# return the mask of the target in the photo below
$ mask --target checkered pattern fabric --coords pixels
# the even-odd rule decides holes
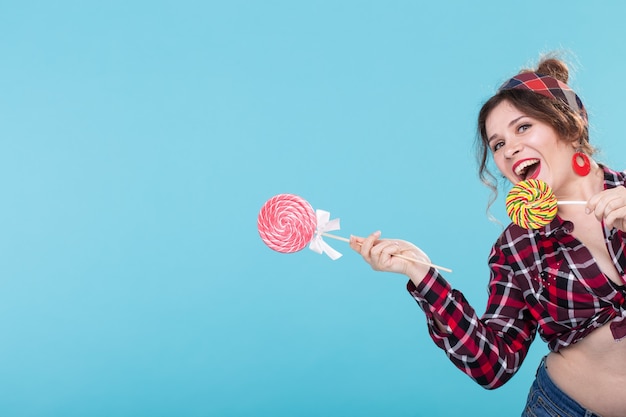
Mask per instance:
[[[489,259],[491,273],[487,309],[480,318],[461,293],[455,289],[433,268],[417,288],[410,280],[407,289],[425,312],[430,335],[434,342],[443,349],[454,364],[481,385],[489,389],[497,388],[510,379],[519,369],[537,332],[553,352],[577,342],[600,326],[609,323],[614,338],[618,340],[626,336],[626,286],[617,286],[603,274],[590,252],[572,233],[573,224],[557,216],[550,224],[536,230],[524,229],[514,224],[509,225],[492,248]],[[626,233],[604,227],[605,244],[623,281],[626,273]],[[605,189],[625,185],[626,175],[604,167]],[[447,332],[442,332],[434,322],[434,318],[447,325]]]
[[[568,105],[571,109],[577,112],[587,124],[588,120],[587,113],[582,102],[575,92],[564,83],[548,75],[543,75],[531,72],[525,72],[517,75],[510,79],[501,86],[498,91],[514,89],[520,89],[529,90],[537,93],[552,99],[556,99],[561,101]]]

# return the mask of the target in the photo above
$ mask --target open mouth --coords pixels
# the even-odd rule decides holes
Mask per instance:
[[[514,169],[516,175],[520,177],[522,181],[523,180],[536,178],[539,174],[540,162],[538,159],[529,159],[520,162]]]

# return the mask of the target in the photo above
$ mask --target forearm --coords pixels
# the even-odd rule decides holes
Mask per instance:
[[[488,321],[484,321],[477,316],[474,310],[460,292],[451,289],[448,283],[435,271],[431,271],[424,279],[419,287],[414,286],[413,281],[409,281],[407,288],[426,314],[429,333],[435,344],[445,351],[452,363],[482,386],[488,389],[497,388],[506,382],[519,368],[534,337],[534,328],[527,322],[504,318]]]

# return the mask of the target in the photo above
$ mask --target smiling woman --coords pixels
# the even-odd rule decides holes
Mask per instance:
[[[490,156],[500,173],[513,184],[529,180],[545,183],[559,200],[583,200],[586,204],[559,206],[556,216],[530,230],[511,223],[493,245],[489,256],[490,278],[486,312],[480,318],[460,292],[453,289],[436,269],[408,263],[394,255],[402,254],[428,260],[426,254],[409,242],[392,239],[380,239],[379,231],[366,238],[352,237],[351,246],[376,270],[402,273],[409,277],[407,289],[425,312],[431,337],[457,367],[486,389],[498,388],[509,380],[520,368],[537,333],[548,345],[550,352],[541,362],[522,416],[552,416],[561,415],[618,417],[626,410],[626,398],[621,393],[626,373],[626,345],[614,343],[626,336],[626,175],[592,161],[593,149],[589,143],[587,113],[579,97],[567,86],[568,70],[564,62],[550,58],[542,60],[535,71],[525,70],[508,80],[483,106],[478,117],[480,177],[495,190],[486,166]]]
[[[589,144],[588,118],[586,110],[580,98],[567,85],[569,74],[566,63],[554,58],[548,58],[541,61],[536,71],[524,70],[503,84],[495,95],[484,104],[479,114],[478,121],[479,134],[483,141],[478,141],[479,169],[479,177],[495,191],[495,185],[490,180],[493,176],[486,166],[491,152],[494,154],[494,161],[498,162],[495,154],[505,143],[495,130],[488,132],[487,117],[503,102],[507,103],[505,110],[517,112],[507,122],[507,127],[521,134],[531,127],[528,118],[551,127],[561,141],[573,143],[581,159],[588,161],[587,155],[594,155],[594,148]],[[513,179],[512,183],[528,178],[537,178],[540,159],[517,160],[513,173],[518,177]]]

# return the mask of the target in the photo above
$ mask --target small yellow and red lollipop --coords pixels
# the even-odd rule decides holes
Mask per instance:
[[[548,224],[556,217],[559,204],[586,204],[586,201],[558,201],[549,185],[542,180],[532,179],[528,179],[517,183],[509,192],[506,199],[506,207],[507,213],[513,222],[521,227],[528,229],[538,229]]]

